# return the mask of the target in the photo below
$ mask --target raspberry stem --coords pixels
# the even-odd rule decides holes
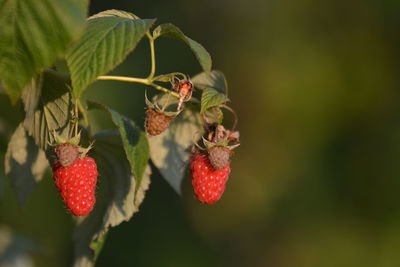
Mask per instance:
[[[122,81],[127,82],[138,83],[150,86],[157,90],[158,90],[171,95],[178,98],[180,97],[179,94],[178,94],[167,89],[157,84],[153,83],[152,79],[144,78],[146,79],[133,77],[117,76],[99,76],[98,75],[97,80],[109,80]]]
[[[153,79],[153,78],[155,74],[156,63],[155,56],[154,42],[154,38],[148,33],[146,34],[149,40],[150,49],[151,55],[151,71],[147,79],[149,80]]]
[[[78,108],[82,115],[83,120],[84,124],[86,127],[89,126],[89,122],[86,109],[83,106],[80,100],[78,102]]]
[[[79,135],[78,134],[78,130],[79,118],[79,114],[78,105],[79,99],[75,99],[75,115],[74,113],[75,117],[75,136]]]
[[[224,104],[220,105],[220,107],[225,109],[231,112],[234,118],[233,127],[232,125],[232,130],[235,130],[236,127],[238,122],[238,117],[235,111],[230,107]]]

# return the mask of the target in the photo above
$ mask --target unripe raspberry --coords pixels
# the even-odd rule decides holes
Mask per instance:
[[[72,144],[68,143],[64,143],[62,144],[58,144],[55,148],[55,154],[56,152],[58,162],[64,167],[66,167],[70,165],[78,158],[79,154],[78,147]]]
[[[150,135],[155,136],[160,134],[166,130],[174,119],[174,117],[170,117],[164,114],[153,109],[148,109],[146,113],[146,117],[145,126],[146,130]]]
[[[208,157],[213,167],[218,170],[224,168],[229,160],[230,159],[231,151],[228,147],[222,146],[213,146],[208,149]]]

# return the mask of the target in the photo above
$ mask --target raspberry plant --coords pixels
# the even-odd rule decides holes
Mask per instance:
[[[222,72],[213,70],[211,57],[204,47],[188,37],[178,28],[172,24],[155,25],[156,19],[143,19],[129,12],[117,10],[107,10],[86,18],[87,2],[79,0],[18,0],[14,1],[0,0],[0,80],[12,103],[22,100],[25,116],[11,137],[5,159],[5,170],[17,195],[19,202],[23,205],[48,168],[52,167],[55,184],[69,210],[78,217],[74,237],[74,266],[92,266],[99,253],[108,229],[130,219],[138,209],[149,186],[151,171],[149,165],[150,159],[178,194],[185,170],[182,166],[191,162],[192,181],[195,193],[201,202],[212,204],[222,196],[230,170],[229,158],[239,142],[239,133],[234,130],[237,120],[235,112],[228,106],[227,83]],[[93,101],[82,102],[81,97],[90,83],[103,80],[112,80],[142,84],[157,93],[149,99],[146,93],[147,119],[143,127],[104,104]],[[157,38],[170,37],[183,42],[192,50],[204,72],[191,77],[183,72],[156,74],[155,45]],[[148,40],[151,53],[151,68],[148,76],[144,78],[105,75],[126,58],[143,38]],[[87,113],[94,109],[103,111],[115,125],[117,129],[92,133]],[[232,112],[236,122],[230,131],[223,126],[223,109]],[[71,73],[62,73],[53,66],[58,58],[64,59]],[[94,194],[98,174],[101,182],[97,189],[97,201]],[[204,148],[195,145],[199,138],[203,138]],[[208,183],[215,173],[217,180]]]

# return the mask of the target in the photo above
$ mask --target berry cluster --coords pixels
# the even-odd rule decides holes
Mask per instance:
[[[239,145],[239,132],[226,130],[223,125],[216,123],[209,123],[204,119],[205,123],[206,133],[203,137],[203,142],[206,148],[198,148],[194,150],[191,159],[190,168],[192,176],[192,184],[195,194],[200,202],[208,204],[212,204],[220,199],[225,189],[225,185],[228,180],[230,172],[230,158],[232,154],[232,150]],[[193,85],[189,79],[185,79],[172,82],[172,88],[179,94],[179,101],[175,112],[165,112],[166,104],[162,109],[155,103],[150,102],[146,97],[146,101],[148,108],[146,115],[145,128],[147,133],[152,136],[158,135],[165,131],[182,110],[182,103],[190,100],[193,92]]]
[[[199,146],[193,149],[190,165],[190,169],[192,176],[192,184],[194,192],[200,202],[208,204],[212,204],[219,200],[223,193],[230,174],[230,159],[233,153],[233,149],[239,146],[239,132],[235,131],[226,130],[224,126],[218,123],[210,123],[203,117],[206,130],[203,139],[204,149]],[[76,216],[86,216],[93,208],[96,200],[95,193],[98,173],[96,164],[93,158],[86,156],[90,148],[84,149],[78,146],[79,140],[79,134],[73,138],[67,141],[61,140],[59,137],[55,147],[56,161],[53,167],[53,176],[56,186],[69,210]],[[168,105],[168,101],[160,108],[157,101],[154,103],[148,100],[146,94],[146,103],[148,108],[146,112],[145,129],[148,135],[153,136],[159,135],[165,131],[183,109],[183,103],[190,100],[193,92],[193,84],[187,79],[175,81],[172,86],[179,96],[179,100],[175,111],[167,111],[165,110]]]

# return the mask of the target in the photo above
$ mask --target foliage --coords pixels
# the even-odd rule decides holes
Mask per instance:
[[[109,10],[93,15],[85,20],[87,13],[87,2],[78,0],[47,0],[43,1],[23,0],[10,1],[0,0],[0,81],[13,104],[22,99],[25,116],[10,139],[5,160],[5,170],[10,179],[20,204],[25,202],[54,160],[53,145],[61,138],[65,140],[78,136],[78,131],[82,134],[81,143],[95,142],[94,148],[90,152],[97,162],[101,179],[96,206],[89,215],[78,220],[74,236],[74,266],[93,266],[102,246],[108,229],[130,219],[138,209],[150,184],[149,158],[175,191],[179,192],[190,148],[203,133],[202,123],[214,115],[216,122],[221,123],[223,116],[220,108],[228,101],[226,80],[221,72],[212,70],[211,56],[202,45],[188,37],[177,27],[171,24],[161,24],[151,31],[156,19],[142,19],[132,13],[116,10]],[[167,131],[158,136],[148,137],[135,122],[109,107],[90,100],[86,109],[81,102],[81,97],[88,85],[97,80],[117,80],[144,84],[179,102],[178,109],[180,113]],[[162,36],[173,38],[183,42],[191,49],[204,71],[193,78],[194,86],[201,91],[201,100],[183,96],[181,91],[164,87],[160,83],[173,83],[182,79],[188,79],[187,75],[176,72],[156,75],[154,42]],[[104,76],[124,60],[145,36],[150,44],[152,69],[147,78]],[[116,127],[116,131],[106,131],[91,133],[87,113],[94,109],[104,110]],[[60,73],[52,66],[59,57],[65,60],[71,74]]]

